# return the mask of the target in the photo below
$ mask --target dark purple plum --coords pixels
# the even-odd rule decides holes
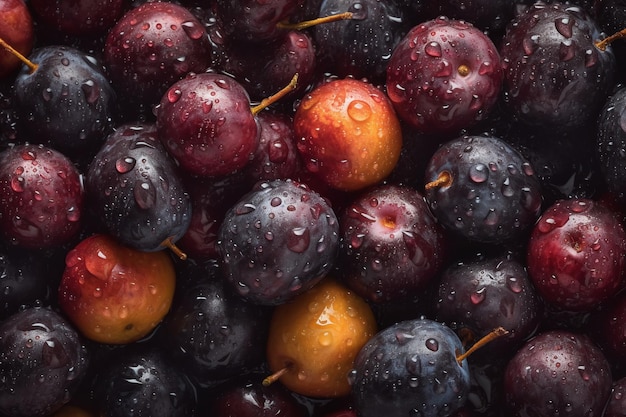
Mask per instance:
[[[0,153],[0,231],[3,238],[12,245],[33,249],[49,248],[68,243],[77,237],[83,224],[84,192],[80,173],[68,157],[58,151],[43,145],[24,144],[11,147]]]
[[[183,176],[183,184],[189,192],[192,206],[189,226],[184,234],[177,243],[178,247],[191,258],[200,261],[220,258],[217,249],[218,230],[228,209],[244,194],[250,190],[250,184],[240,172],[220,179],[211,179]]]
[[[344,282],[355,292],[371,302],[387,302],[414,297],[430,283],[443,267],[446,257],[446,243],[443,230],[432,214],[422,195],[414,189],[395,185],[380,185],[360,194],[343,210],[340,220],[341,241],[339,265]]]
[[[306,291],[327,275],[334,265],[339,241],[339,224],[335,213],[326,200],[304,184],[291,180],[279,180],[259,183],[228,210],[219,232],[218,248],[224,265],[224,277],[243,298],[255,303],[271,305],[281,304]]]
[[[613,297],[604,305],[592,313],[588,325],[589,333],[597,344],[600,346],[610,362],[614,371],[626,372],[626,292],[622,291]]]
[[[624,128],[624,118],[626,115],[626,88],[623,87],[616,90],[612,96],[607,100],[599,116],[597,132],[597,152],[600,163],[600,171],[605,182],[607,189],[623,208],[626,204],[626,154],[622,151],[626,146],[626,131]]]
[[[42,143],[60,150],[73,159],[81,157],[86,153],[93,156],[113,127],[114,114],[117,97],[106,76],[104,67],[94,56],[71,47],[63,46],[47,46],[35,49],[29,56],[29,60],[37,66],[34,71],[24,65],[14,82],[16,108],[19,116],[21,137],[28,142]]]
[[[471,241],[493,244],[500,243],[510,243],[525,237],[534,224],[540,213],[542,202],[541,186],[532,166],[517,150],[500,138],[488,136],[463,136],[445,143],[433,154],[427,167],[425,178],[426,184],[425,196],[435,216],[446,229],[453,233]]]
[[[469,339],[479,339],[490,333],[494,327],[502,327],[507,330],[508,334],[489,344],[480,353],[492,354],[495,352],[506,353],[519,347],[521,343],[536,331],[543,317],[542,302],[536,292],[528,275],[524,264],[510,257],[498,256],[477,261],[450,265],[443,271],[438,282],[438,297],[435,310],[437,320],[445,323]]]
[[[278,24],[289,20],[304,3],[304,0],[278,0],[261,2],[252,0],[215,0],[214,5],[215,15],[222,22],[226,37],[254,43],[265,43],[270,42],[277,38],[282,30]]]
[[[231,75],[241,83],[254,101],[260,101],[270,96],[288,84],[294,75],[298,73],[298,84],[290,96],[291,98],[298,97],[315,82],[318,74],[318,67],[313,39],[307,32],[299,30],[288,30],[281,33],[274,42],[266,44],[251,44],[247,42],[228,42],[223,48],[223,54],[215,65],[220,71]],[[251,48],[255,48],[255,53],[251,54]]]
[[[267,111],[263,111],[256,116],[259,129],[259,143],[253,159],[244,169],[243,173],[251,186],[260,181],[270,181],[276,179],[286,179],[296,177],[303,167],[303,163],[297,150],[292,117],[287,114]]]
[[[211,415],[217,417],[308,417],[309,413],[303,404],[299,403],[289,390],[280,384],[263,385],[262,381],[267,375],[255,374],[250,374],[228,382],[216,388],[215,393],[210,402]]]
[[[169,247],[182,237],[188,228],[191,216],[191,202],[175,163],[158,139],[156,125],[148,123],[128,123],[120,126],[109,136],[90,164],[85,180],[88,207],[94,222],[99,222],[106,232],[114,236],[123,244],[143,251],[154,251]]]
[[[508,415],[518,417],[566,415],[572,417],[601,416],[611,393],[612,379],[609,363],[601,351],[586,335],[557,330],[543,332],[530,340],[521,348],[516,353],[506,366],[504,377],[504,389]]]
[[[356,357],[351,378],[354,407],[359,417],[379,417],[385,415],[403,416],[442,417],[450,416],[465,404],[469,390],[470,378],[467,361],[457,362],[457,355],[465,350],[460,339],[450,328],[438,322],[427,319],[414,319],[400,322],[385,328],[368,341]]]
[[[139,116],[147,117],[152,113],[152,106],[157,105],[163,94],[171,84],[180,79],[190,72],[202,72],[210,67],[211,47],[204,25],[186,8],[171,2],[150,1],[135,7],[126,12],[109,31],[104,48],[104,58],[114,89],[123,99],[123,108],[132,120]]]
[[[506,26],[514,16],[517,4],[522,3],[515,0],[442,0],[438,1],[424,2],[423,11],[424,14],[433,18],[443,15],[453,19],[468,21],[478,28],[486,32],[491,38],[495,40],[502,35]]]
[[[187,417],[193,414],[197,401],[195,388],[180,369],[176,367],[166,353],[149,345],[141,344],[136,349],[117,352],[109,356],[101,374],[97,374],[93,387],[93,400],[98,416],[105,417],[141,416],[162,417]]]
[[[498,50],[489,37],[468,22],[439,17],[413,27],[400,41],[394,50],[387,67],[386,80],[387,92],[400,118],[411,126],[425,133],[454,134],[475,124],[486,116],[499,98],[502,82],[502,72]]]
[[[46,305],[50,302],[55,280],[51,279],[52,271],[50,264],[39,253],[20,250],[16,251],[0,251],[0,289],[0,321],[22,309],[42,304]]]
[[[504,85],[505,101],[510,111],[521,121],[536,126],[547,126],[557,129],[572,130],[596,118],[615,82],[616,72],[616,61],[611,47],[601,48],[595,44],[603,38],[599,28],[589,13],[584,9],[574,4],[557,2],[536,2],[521,13],[508,25],[500,50],[504,72]]]
[[[31,307],[20,311],[0,322],[0,414],[13,417],[40,417],[48,416],[68,402],[77,391],[89,365],[89,354],[78,333],[66,319],[51,309],[40,307]]]
[[[626,376],[614,382],[609,402],[605,411],[603,417],[626,417]]]
[[[126,6],[127,0],[121,0],[31,0],[29,4],[35,15],[38,22],[42,23],[63,33],[78,36],[83,36],[101,33],[111,28],[123,14]]]
[[[343,77],[366,78],[375,84],[384,81],[387,67],[394,49],[409,28],[399,7],[392,1],[362,0],[323,0],[320,5],[319,16],[324,17],[348,11],[354,16],[350,19],[316,25],[314,29],[314,37],[317,56],[324,71]]]
[[[179,270],[179,292],[176,296],[170,313],[159,330],[161,344],[180,369],[184,371],[199,386],[212,386],[224,380],[242,375],[261,367],[265,358],[265,346],[269,328],[269,319],[271,311],[268,307],[260,306],[245,302],[221,279],[219,265],[214,262],[207,262],[196,265],[192,263]]]
[[[244,168],[253,158],[258,144],[258,125],[252,112],[248,93],[240,83],[230,76],[216,73],[189,74],[182,80],[171,85],[162,97],[157,108],[157,127],[159,137],[167,150],[178,162],[182,170],[193,176],[213,177],[226,176]]]
[[[623,285],[626,265],[626,233],[615,212],[611,209],[599,202],[587,199],[570,199],[558,201],[544,211],[538,221],[534,226],[528,242],[527,255],[527,263],[529,275],[542,298],[557,309],[572,311],[589,311],[614,296]]]

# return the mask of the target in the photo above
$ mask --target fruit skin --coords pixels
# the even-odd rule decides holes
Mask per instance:
[[[521,417],[567,415],[573,417],[600,416],[608,400],[611,390],[612,380],[609,364],[600,350],[586,335],[554,330],[541,333],[526,343],[507,364],[503,380],[507,407],[510,416]]]
[[[457,363],[457,352],[463,352],[464,348],[458,336],[448,327],[430,319],[422,318],[402,321],[385,328],[378,333],[365,344],[355,359],[354,370],[351,374],[352,384],[352,396],[357,415],[361,417],[378,417],[386,415],[399,416],[448,417],[465,404],[470,386],[470,376],[467,361]]]
[[[217,262],[207,262],[196,265],[190,260],[177,269],[177,292],[171,310],[165,318],[156,335],[160,341],[160,345],[175,362],[177,366],[198,386],[210,386],[219,381],[230,379],[249,372],[262,364],[265,357],[264,345],[267,338],[271,308],[246,302],[233,292],[219,274],[220,268]]]
[[[378,303],[395,301],[415,296],[429,284],[444,265],[448,248],[443,230],[431,212],[422,195],[414,189],[396,185],[387,184],[374,187],[356,197],[343,211],[340,220],[341,245],[339,261],[343,282],[358,294],[371,302]]]
[[[36,14],[39,22],[43,22],[53,28],[63,33],[78,36],[99,34],[113,26],[116,22],[123,14],[125,7],[126,0],[30,0],[30,6]]]
[[[143,252],[122,246],[110,236],[97,234],[85,238],[67,253],[66,266],[58,290],[59,304],[62,310],[85,337],[96,342],[110,344],[125,344],[134,342],[148,335],[160,322],[169,310],[172,302],[175,285],[175,272],[171,258],[165,251],[153,252]]]
[[[211,47],[205,28],[187,8],[171,2],[147,2],[127,11],[109,31],[104,47],[104,61],[110,74],[112,84],[119,95],[124,97],[124,101],[139,106],[147,106],[147,111],[151,110],[151,105],[156,105],[167,88],[174,82],[182,78],[189,72],[203,72],[209,67]]]
[[[599,116],[596,143],[600,169],[608,190],[623,207],[626,203],[626,157],[622,151],[626,145],[626,132],[623,128],[623,121],[626,116],[626,88],[623,87],[616,90],[612,96],[607,100]]]
[[[438,297],[435,308],[437,321],[446,323],[459,334],[477,340],[487,335],[496,327],[501,327],[507,330],[507,334],[493,341],[474,354],[485,358],[492,363],[492,355],[505,355],[517,348],[536,331],[543,317],[543,305],[529,277],[524,263],[510,256],[493,256],[482,259],[449,265],[441,274],[438,284]]]
[[[540,1],[535,3],[509,23],[500,48],[500,53],[504,70],[504,89],[506,106],[517,118],[533,126],[548,126],[557,130],[572,130],[594,119],[614,85],[616,74],[616,61],[611,47],[602,50],[594,44],[604,37],[592,17],[581,7],[567,3],[553,2],[549,4]]]
[[[90,361],[90,355],[81,338],[74,328],[63,316],[51,309],[42,307],[31,307],[18,312],[0,323],[0,390],[0,414],[13,417],[29,417],[48,416],[68,402],[76,392],[87,372]]]
[[[164,94],[157,109],[157,126],[159,138],[167,150],[178,162],[182,170],[191,175],[209,177],[218,177],[233,173],[243,168],[253,159],[258,143],[259,128],[250,108],[250,100],[248,94],[241,84],[231,77],[223,74],[212,73],[190,74],[182,80],[173,84]]]
[[[339,227],[336,214],[325,199],[305,185],[289,179],[259,183],[227,212],[218,233],[218,249],[224,268],[224,277],[240,296],[251,302],[268,305],[277,305],[287,301],[311,288],[330,272],[336,259],[339,237]]]
[[[37,249],[49,248],[68,243],[77,236],[82,225],[84,202],[84,191],[78,170],[65,155],[47,146],[25,144],[14,146],[3,151],[0,155],[0,233],[10,243],[24,248]]]
[[[87,196],[87,203],[92,219],[99,219],[106,232],[114,236],[123,244],[143,251],[156,251],[164,249],[168,241],[176,243],[188,229],[191,219],[191,199],[181,179],[177,165],[158,140],[156,127],[149,123],[130,123],[121,125],[106,138],[105,142],[91,162],[86,174],[85,185]]]
[[[502,72],[498,50],[491,40],[478,29],[468,22],[441,17],[414,26],[400,41],[394,50],[387,66],[386,81],[389,96],[399,117],[413,127],[425,133],[452,133],[468,127],[483,119],[494,105],[499,97],[502,84]]]
[[[626,232],[613,211],[600,203],[589,199],[571,199],[558,201],[545,210],[533,229],[528,243],[527,256],[527,263],[529,275],[542,298],[558,309],[577,311],[589,311],[597,305],[615,295],[624,282],[624,273],[626,266]]]
[[[450,232],[471,241],[493,244],[510,243],[526,237],[540,213],[542,200],[541,186],[532,166],[523,156],[502,139],[491,136],[462,136],[445,143],[433,154],[426,168],[425,180],[426,184],[425,197],[438,221]],[[429,183],[436,181],[442,173],[447,173],[451,180],[442,185],[429,187]]]
[[[320,85],[304,96],[298,107],[294,116],[294,131],[297,139],[297,148],[301,155],[306,169],[332,187],[339,190],[354,191],[378,183],[390,174],[399,158],[402,145],[402,134],[399,121],[387,96],[371,84],[364,81],[346,78],[333,80]]]
[[[112,356],[103,371],[97,378],[94,385],[94,394],[98,417],[117,417],[140,416],[163,417],[186,417],[194,415],[194,407],[196,403],[196,390],[180,369],[176,367],[162,350],[148,345],[141,345],[132,350],[128,349],[118,356]]]
[[[305,396],[327,398],[347,396],[351,390],[348,377],[355,357],[359,350],[377,331],[375,318],[368,304],[360,297],[329,276],[311,289],[288,302],[275,308],[270,324],[267,346],[267,361],[271,371],[276,372],[287,366],[290,370],[280,378],[280,382],[292,391]]]
[[[102,63],[92,55],[71,47],[53,45],[34,49],[28,58],[38,66],[34,72],[24,65],[18,74],[14,84],[15,88],[16,104],[23,136],[29,141],[46,144],[65,153],[73,159],[87,153],[89,157],[93,156],[113,127],[114,108],[117,100],[116,94],[109,82]]]
[[[23,0],[0,0],[0,21],[2,21],[2,25],[0,25],[0,37],[24,56],[28,56],[31,51],[34,43],[34,35],[33,20],[27,5]],[[21,66],[21,62],[18,58],[3,47],[0,47],[0,79],[9,76]]]

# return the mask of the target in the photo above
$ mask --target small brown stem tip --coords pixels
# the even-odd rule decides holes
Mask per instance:
[[[321,24],[343,20],[349,20],[353,18],[353,12],[344,12],[342,13],[336,14],[305,21],[295,23],[283,22],[278,23],[277,27],[281,29],[302,30],[314,26]]]
[[[480,339],[465,352],[457,356],[457,361],[459,365],[469,356],[477,350],[494,340],[509,333],[507,330],[501,327],[498,327]]]
[[[449,187],[453,181],[452,177],[449,171],[442,171],[435,180],[430,182],[425,185],[425,190],[429,190],[433,188]]]
[[[268,386],[272,384],[289,371],[290,367],[286,366],[277,371],[263,379],[262,384],[264,386]]]
[[[14,48],[1,38],[0,39],[0,46],[4,47],[7,50],[16,57],[30,69],[31,74],[37,70],[38,65],[34,63]]]

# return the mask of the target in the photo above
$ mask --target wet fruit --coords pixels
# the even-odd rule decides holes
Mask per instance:
[[[146,336],[155,329],[169,310],[172,302],[175,284],[175,271],[169,254],[163,251],[155,252],[143,252],[123,246],[108,235],[93,235],[80,242],[67,253],[66,266],[58,291],[59,303],[62,310],[85,337],[100,343],[113,344],[124,344],[136,341]]]
[[[350,392],[349,373],[356,355],[361,348],[376,332],[376,324],[372,311],[363,299],[329,277],[305,293],[276,308],[271,320],[267,348],[267,360],[270,368],[278,376],[281,383],[291,390],[303,395],[324,398],[345,396]]]

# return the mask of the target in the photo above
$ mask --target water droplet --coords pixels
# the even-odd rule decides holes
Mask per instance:
[[[568,17],[562,17],[564,18],[559,18],[555,20],[555,27],[560,34],[566,38],[571,38],[573,33],[573,27],[576,20]]]
[[[48,87],[42,91],[42,96],[43,100],[47,102],[51,100],[52,98],[52,89]]]
[[[20,176],[13,176],[15,177],[11,177],[11,180],[10,185],[12,190],[19,193],[23,192],[25,188],[25,181],[24,177]]]
[[[362,122],[368,120],[372,114],[372,110],[369,104],[363,101],[359,100],[352,100],[348,105],[347,112],[350,118],[358,122]]]
[[[128,307],[124,305],[122,305],[119,310],[118,312],[118,316],[120,319],[124,319],[128,317],[128,312],[129,314]]]
[[[432,41],[431,40],[424,48],[425,53],[432,57],[441,57],[442,55],[442,50],[441,46],[438,42]]]
[[[182,95],[182,91],[180,89],[176,88],[170,88],[167,92],[167,98],[170,103],[175,103],[179,100]]]
[[[156,189],[149,183],[142,180],[138,180],[135,184],[133,191],[134,199],[138,206],[142,209],[148,209],[154,207],[157,199],[156,193]]]
[[[318,343],[322,346],[327,347],[331,345],[333,341],[333,336],[331,332],[329,331],[324,331],[318,338]]]
[[[99,86],[92,80],[88,78],[81,86],[81,90],[83,91],[86,100],[88,104],[93,104],[97,102],[100,97],[101,92]]]
[[[576,49],[573,45],[571,39],[567,39],[567,40],[562,41],[559,47],[559,57],[561,61],[565,62],[571,60],[575,55],[575,49]]]
[[[135,167],[136,161],[134,158],[130,157],[124,157],[126,158],[121,158],[116,161],[115,166],[118,173],[122,174],[126,173],[130,171]]]
[[[195,40],[199,39],[206,33],[204,28],[196,23],[192,21],[186,21],[181,24],[184,32],[192,39]]]
[[[491,208],[488,212],[484,219],[484,224],[489,226],[493,226],[497,224],[499,220],[499,217],[495,209]]]
[[[306,227],[297,227],[293,228],[287,236],[287,247],[292,251],[298,253],[303,253],[309,247],[310,243],[310,230]]]
[[[484,182],[488,179],[489,173],[486,165],[480,163],[471,167],[469,171],[469,177],[472,181],[476,183],[480,183]]]
[[[487,288],[483,287],[478,289],[470,295],[470,301],[475,305],[482,303],[484,301],[486,293],[486,289]]]
[[[438,341],[436,339],[432,338],[428,338],[425,342],[425,345],[427,349],[434,352],[438,351],[439,347]]]
[[[503,196],[507,197],[511,197],[514,195],[514,191],[510,184],[510,179],[508,176],[504,181],[501,188],[501,192]]]
[[[245,215],[250,213],[256,210],[256,206],[252,204],[248,203],[244,203],[236,206],[234,212],[237,215]]]
[[[521,293],[523,289],[523,288],[520,282],[517,278],[512,276],[508,276],[506,279],[506,284],[507,286],[512,292],[517,293]]]

